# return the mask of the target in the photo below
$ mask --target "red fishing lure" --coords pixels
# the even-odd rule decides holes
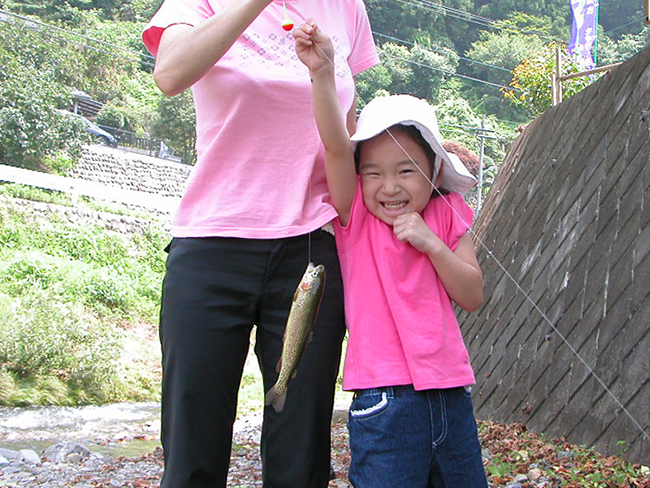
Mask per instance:
[[[282,28],[286,31],[288,32],[292,30],[294,26],[294,25],[293,21],[289,18],[287,9],[285,3],[283,3],[283,7],[284,17],[282,24]]]

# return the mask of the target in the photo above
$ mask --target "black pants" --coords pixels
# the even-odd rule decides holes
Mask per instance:
[[[170,247],[163,289],[160,330],[163,355],[162,434],[165,463],[165,471],[161,486],[165,488],[206,488],[225,487],[231,451],[232,429],[236,414],[238,390],[248,349],[252,327],[256,325],[256,353],[264,380],[264,392],[269,390],[277,378],[276,368],[281,351],[283,334],[294,291],[308,263],[310,248],[312,262],[325,265],[327,275],[324,293],[312,340],[308,345],[295,378],[290,382],[285,409],[278,414],[271,408],[265,408],[261,442],[264,487],[269,488],[319,488],[328,486],[330,459],[330,426],[335,385],[345,329],[340,272],[333,236],[319,229],[308,236],[274,240],[219,238],[174,239]]]

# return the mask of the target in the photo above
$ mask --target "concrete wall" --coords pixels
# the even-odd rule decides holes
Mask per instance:
[[[650,463],[650,191],[650,115],[644,112],[650,110],[650,49],[646,49],[582,92],[546,112],[529,125],[511,147],[475,227],[478,253],[485,278],[486,304],[476,313],[459,315],[478,381],[473,393],[478,418],[489,420],[525,423],[529,429],[555,437],[564,436],[572,443],[591,446],[605,454],[621,454],[632,462]]]

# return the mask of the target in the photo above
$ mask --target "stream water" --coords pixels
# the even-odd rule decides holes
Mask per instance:
[[[160,410],[158,402],[146,402],[142,403],[126,403],[79,407],[50,407],[0,408],[0,447],[13,450],[32,449],[39,453],[51,445],[63,440],[75,441],[83,444],[91,450],[112,457],[122,456],[133,457],[153,451],[159,445],[160,421]]]

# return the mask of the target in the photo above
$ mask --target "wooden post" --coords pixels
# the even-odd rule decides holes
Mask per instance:
[[[481,142],[478,172],[477,199],[477,203],[476,214],[480,212],[482,205],[483,179],[484,150],[485,144],[485,134],[483,130],[481,130],[480,133]],[[482,115],[481,129],[485,129],[485,115]]]
[[[555,75],[556,85],[556,104],[561,103],[563,99],[562,80],[562,59],[561,48],[560,43],[556,43],[556,71]]]

